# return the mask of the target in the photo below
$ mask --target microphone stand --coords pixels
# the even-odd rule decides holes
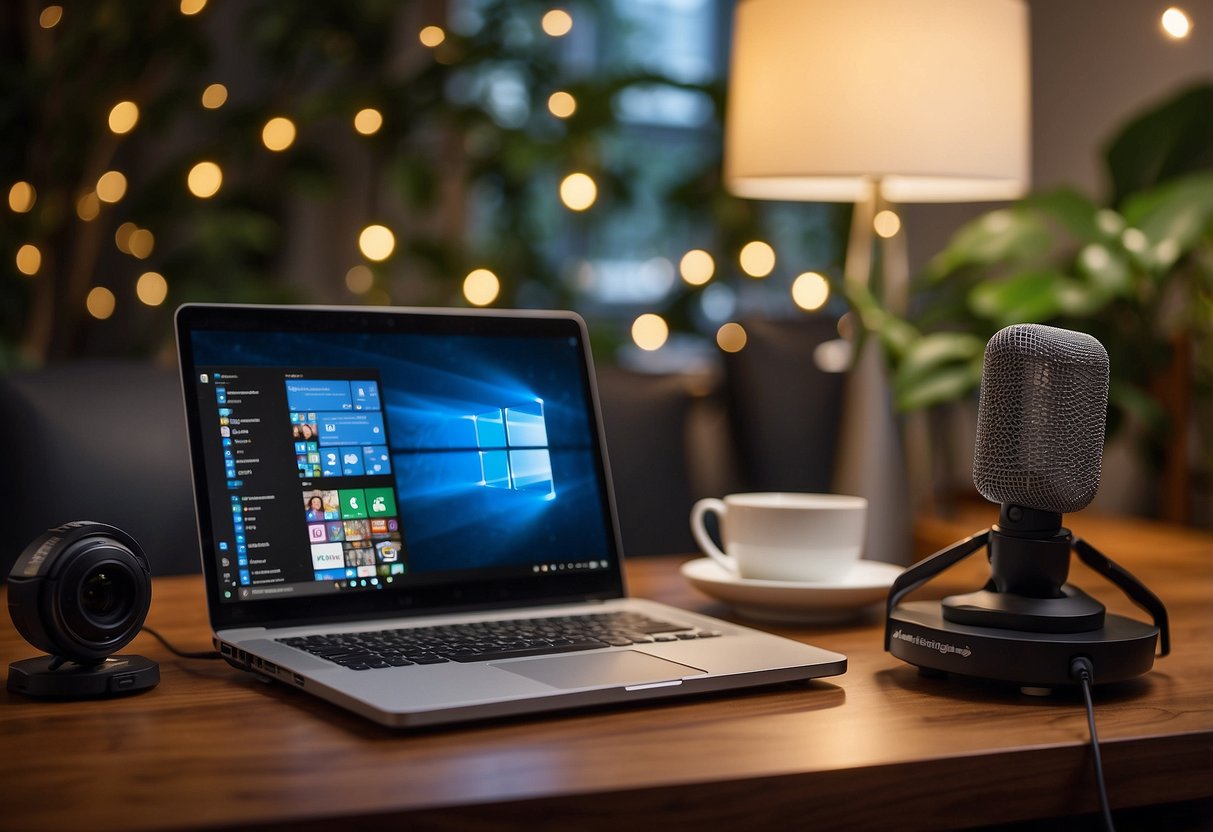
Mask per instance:
[[[939,605],[943,621],[958,625],[1033,633],[1060,634],[1088,633],[1105,627],[1105,606],[1067,582],[1070,554],[1074,551],[1083,563],[1123,591],[1134,604],[1150,614],[1159,632],[1160,657],[1170,652],[1167,614],[1163,602],[1137,578],[1060,524],[1063,515],[1003,502],[998,524],[946,547],[903,572],[892,585],[888,597],[884,649],[889,651],[893,634],[894,612],[905,596],[983,547],[988,546],[991,576],[985,586],[977,592],[946,597]]]

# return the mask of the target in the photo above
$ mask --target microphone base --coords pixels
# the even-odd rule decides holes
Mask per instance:
[[[1153,665],[1160,627],[1117,615],[1106,613],[1102,628],[1072,633],[1040,632],[966,624],[945,620],[940,602],[925,601],[900,604],[889,613],[890,640],[887,648],[894,656],[933,675],[943,673],[988,679],[1025,687],[1077,686],[1079,682],[1071,676],[1071,661],[1080,655],[1092,661],[1095,684],[1124,681],[1148,672]]]
[[[943,618],[952,623],[1022,631],[1052,633],[1074,633],[1100,629],[1105,623],[1105,606],[1072,584],[1060,586],[1060,597],[1052,598],[1027,597],[1011,593],[986,590],[946,597],[941,603]]]

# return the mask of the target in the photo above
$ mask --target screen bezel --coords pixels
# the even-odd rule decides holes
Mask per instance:
[[[186,304],[176,310],[175,327],[202,564],[212,629],[282,626],[438,614],[449,612],[564,603],[621,597],[625,594],[619,526],[611,481],[594,370],[584,321],[574,312],[537,311],[197,304]],[[489,337],[575,337],[583,357],[581,380],[590,405],[591,438],[607,531],[610,556],[607,569],[454,584],[391,588],[342,594],[221,603],[213,520],[207,491],[206,464],[201,437],[201,410],[196,383],[196,363],[190,334],[195,331],[336,333],[367,332],[466,335]]]

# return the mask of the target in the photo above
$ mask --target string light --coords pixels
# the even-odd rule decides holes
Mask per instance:
[[[109,113],[108,122],[109,129],[115,134],[120,135],[130,132],[136,125],[140,115],[138,106],[133,101],[125,100],[116,103]]]
[[[551,37],[562,37],[572,30],[573,20],[570,14],[563,9],[554,8],[544,14],[541,23],[543,31]]]
[[[374,274],[367,266],[359,264],[353,267],[348,270],[345,276],[345,284],[349,291],[355,294],[366,294],[373,287],[374,279]]]
[[[821,308],[829,298],[830,291],[828,282],[821,274],[814,272],[807,272],[799,275],[793,282],[791,292],[793,300],[798,307],[807,311],[814,311]]]
[[[53,28],[61,22],[63,14],[63,7],[59,5],[51,5],[44,8],[40,14],[39,19],[39,24],[42,28],[47,29]]]
[[[680,261],[679,267],[680,275],[685,282],[691,285],[697,286],[706,284],[714,276],[715,268],[714,260],[709,252],[699,249],[694,249],[685,253]]]
[[[221,107],[226,103],[228,96],[228,90],[222,83],[214,83],[207,86],[204,90],[201,96],[201,100],[202,106],[208,109],[217,109]]]
[[[762,278],[767,276],[773,271],[776,261],[776,256],[774,250],[768,243],[761,241],[753,241],[746,244],[741,250],[739,260],[742,270],[748,275],[755,278]]]
[[[1181,9],[1177,7],[1170,7],[1162,14],[1160,22],[1163,30],[1170,38],[1178,40],[1186,38],[1190,33],[1192,26],[1189,16]]]
[[[136,229],[130,235],[128,242],[130,254],[138,259],[145,259],[151,255],[154,247],[154,236],[151,231],[144,229]]]
[[[631,333],[634,343],[643,350],[652,351],[660,349],[668,340],[669,330],[667,322],[659,315],[651,313],[645,313],[635,319],[631,328]]]
[[[363,255],[368,259],[376,262],[383,261],[391,255],[395,246],[395,238],[393,232],[383,225],[374,224],[366,227],[361,231],[359,238],[359,247]]]
[[[136,294],[139,300],[146,305],[152,307],[161,305],[167,297],[168,287],[166,279],[160,274],[153,271],[142,273],[136,284]]]
[[[91,221],[99,215],[100,209],[100,201],[95,192],[90,191],[81,196],[78,200],[76,206],[77,215],[82,221],[87,222]]]
[[[560,197],[565,206],[574,211],[584,211],[593,205],[597,197],[597,186],[593,179],[585,173],[577,172],[564,177],[560,186]]]
[[[40,269],[42,261],[42,255],[39,249],[34,244],[24,244],[17,251],[15,260],[18,271],[28,276],[33,276],[37,274]]]
[[[27,213],[32,209],[36,201],[37,194],[33,185],[25,181],[18,181],[11,186],[8,197],[9,208],[16,213]]]
[[[419,40],[425,47],[434,48],[443,43],[446,37],[446,33],[441,27],[434,25],[428,25],[419,32]]]
[[[877,235],[883,238],[891,238],[897,234],[901,227],[901,222],[899,216],[893,211],[885,209],[877,213],[873,219],[873,227]]]
[[[377,109],[371,108],[364,108],[357,113],[354,118],[354,127],[357,132],[364,135],[371,135],[375,133],[382,127],[383,121],[383,116]]]
[[[196,15],[204,9],[208,0],[181,0],[180,5],[180,10],[183,15],[190,16]]]
[[[748,338],[746,331],[741,324],[734,322],[728,322],[719,328],[716,335],[716,342],[720,349],[729,353],[736,353],[741,351],[746,345]]]
[[[127,179],[120,171],[111,170],[102,174],[96,185],[96,196],[102,202],[111,204],[120,201],[127,191]]]
[[[556,91],[551,94],[548,99],[548,108],[550,113],[557,118],[565,119],[573,115],[577,106],[575,98],[569,93],[565,91]]]
[[[86,309],[95,319],[104,320],[112,316],[116,305],[116,299],[114,295],[109,289],[97,286],[93,288],[86,297]]]
[[[222,171],[216,163],[209,161],[204,161],[198,163],[191,168],[187,177],[187,185],[190,192],[198,198],[210,198],[218,192],[222,184]]]
[[[470,303],[477,306],[485,306],[491,303],[498,297],[500,290],[500,282],[496,274],[487,269],[479,268],[470,272],[466,277],[463,284],[463,294]]]
[[[269,119],[264,126],[262,132],[262,140],[265,147],[274,152],[280,152],[289,148],[296,138],[296,127],[290,119],[280,116]]]

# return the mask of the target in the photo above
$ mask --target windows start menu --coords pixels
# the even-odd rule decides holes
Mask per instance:
[[[211,369],[198,377],[214,522],[217,566],[225,600],[246,600],[328,592],[338,589],[379,589],[408,573],[378,379],[373,371],[239,367]],[[214,430],[207,430],[207,401],[214,402]]]

